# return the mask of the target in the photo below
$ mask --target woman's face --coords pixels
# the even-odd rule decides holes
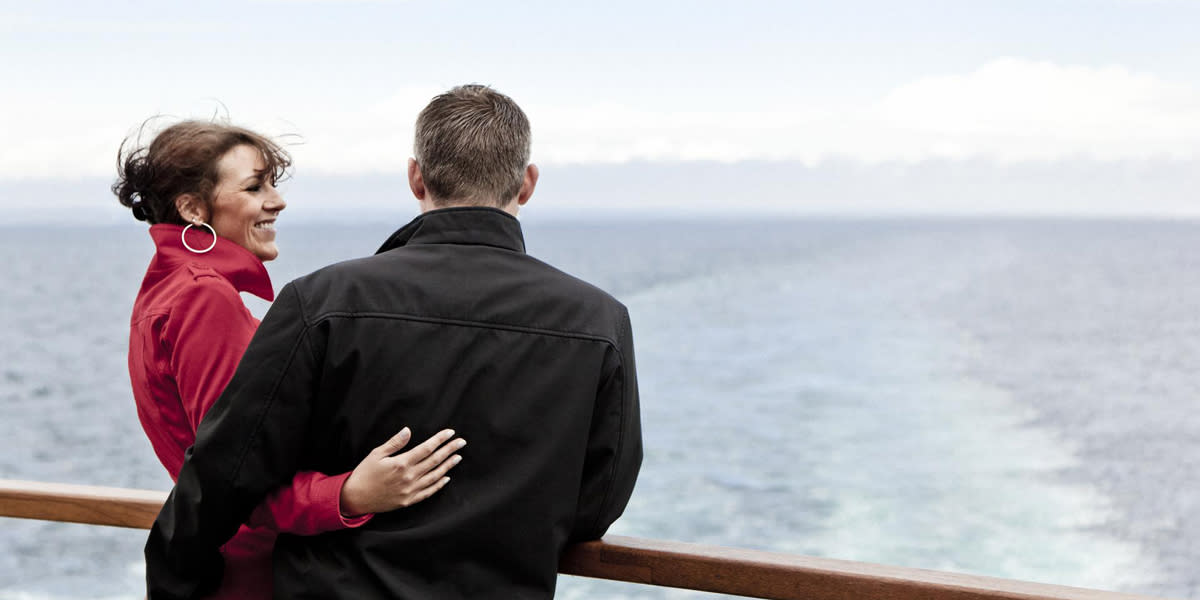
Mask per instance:
[[[215,190],[209,222],[217,234],[244,247],[265,263],[277,257],[275,221],[278,213],[286,207],[286,203],[268,178],[270,173],[259,175],[265,167],[265,161],[257,149],[248,145],[240,145],[231,149],[218,162],[219,179]]]

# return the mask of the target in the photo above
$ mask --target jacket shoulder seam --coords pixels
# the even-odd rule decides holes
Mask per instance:
[[[189,266],[189,271],[192,275],[190,281],[185,281],[176,294],[174,300],[178,300],[180,296],[190,293],[197,293],[196,290],[210,290],[237,298],[239,303],[241,303],[240,293],[230,280],[214,270],[205,267],[199,271]],[[173,312],[175,307],[171,306],[169,310]]]
[[[304,337],[307,339],[307,345],[310,356],[314,361],[315,364],[317,362],[318,352],[314,346],[314,342],[311,336],[306,333],[315,325],[309,319],[305,310],[305,303],[303,293],[299,286],[294,283],[289,284],[295,292],[296,298],[297,310],[299,311],[301,320],[305,327]]]
[[[626,418],[626,400],[628,393],[629,377],[623,372],[621,386],[621,396],[617,408],[619,412],[617,438],[614,456],[619,458],[622,454],[623,446],[625,442]],[[614,460],[608,476],[606,490],[595,519],[592,525],[592,532],[597,531],[602,520],[611,501],[620,460]],[[619,337],[623,340],[626,333],[631,333],[627,311],[623,311],[620,327]],[[617,355],[620,367],[623,371],[626,363],[624,353],[618,344],[613,345]]]
[[[328,312],[314,317],[312,324],[315,325],[323,321],[335,318],[375,318],[410,321],[426,323],[441,324],[512,331],[517,332],[604,342],[619,350],[617,342],[613,338],[597,334],[518,325],[480,320],[470,320],[395,313],[357,312]]]
[[[219,272],[210,266],[192,262],[187,263],[188,270],[194,280],[198,280],[202,278],[224,278]]]
[[[299,285],[293,282],[288,284],[286,284],[291,286],[295,293],[297,298],[297,307],[300,313],[301,318],[306,327],[310,327],[314,324],[309,320],[304,308],[304,295]]]

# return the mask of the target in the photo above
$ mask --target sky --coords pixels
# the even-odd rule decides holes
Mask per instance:
[[[533,122],[534,156],[545,178],[535,198],[552,214],[777,212],[790,214],[1200,216],[1200,38],[1200,3],[1186,0],[1087,0],[756,2],[529,2],[273,0],[253,2],[0,2],[0,208],[0,222],[39,220],[33,209],[54,205],[73,218],[114,219],[118,208],[105,189],[114,177],[117,146],[153,115],[151,128],[181,118],[221,116],[287,140],[297,164],[288,192],[311,218],[382,202],[408,202],[402,177],[416,114],[430,97],[459,83],[489,83],[521,104]]]

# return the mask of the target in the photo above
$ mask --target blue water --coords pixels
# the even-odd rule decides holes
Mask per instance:
[[[1200,598],[1200,406],[1200,225],[1190,222],[861,221],[526,223],[529,252],[610,290],[632,310],[642,396],[646,459],[634,499],[612,533],[764,549],[1186,598]],[[133,414],[124,360],[129,307],[152,249],[144,230],[131,226],[105,229],[9,229],[0,231],[0,333],[0,477],[161,489],[170,487]],[[141,598],[140,531],[0,519],[0,599]],[[391,229],[389,225],[331,228],[281,224],[282,258],[269,266],[277,285],[328,262],[370,253]],[[698,598],[712,595],[561,577],[560,598]],[[266,304],[250,298],[251,309],[261,314]]]

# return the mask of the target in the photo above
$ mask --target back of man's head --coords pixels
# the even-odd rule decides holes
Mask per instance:
[[[414,157],[434,205],[465,204],[502,207],[510,203],[520,192],[530,156],[530,126],[526,115],[512,99],[484,85],[471,84],[456,87],[434,98],[417,117],[414,145]]]

